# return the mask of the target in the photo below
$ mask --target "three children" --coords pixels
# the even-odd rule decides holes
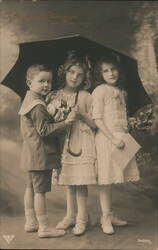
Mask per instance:
[[[24,201],[26,222],[25,227],[25,231],[29,232],[38,230],[39,237],[53,237],[65,235],[65,230],[70,226],[74,226],[73,231],[74,235],[82,235],[86,230],[88,219],[87,203],[88,193],[87,185],[98,183],[100,188],[99,194],[102,213],[101,224],[104,233],[110,234],[114,233],[113,225],[126,226],[127,222],[118,219],[112,214],[111,201],[111,184],[122,183],[129,181],[135,181],[139,180],[139,174],[135,159],[131,161],[124,171],[119,169],[117,165],[112,160],[111,154],[114,146],[121,150],[126,146],[122,138],[124,134],[128,132],[126,101],[127,95],[123,87],[121,71],[117,61],[112,58],[104,58],[99,61],[95,68],[95,74],[99,86],[93,91],[92,96],[84,90],[88,68],[85,60],[74,52],[70,52],[60,71],[60,79],[62,84],[62,88],[55,92],[51,92],[53,75],[50,69],[43,65],[34,65],[29,68],[27,72],[27,84],[30,90],[27,93],[20,110],[21,120],[21,130],[23,138],[23,149],[22,154],[23,164],[27,172],[27,184]],[[60,154],[62,154],[61,161],[62,168],[59,177],[59,185],[67,185],[67,213],[63,220],[59,222],[55,229],[50,229],[48,223],[45,194],[51,190],[51,183],[52,169],[60,169]],[[75,200],[77,200],[77,216],[75,213]],[[47,101],[48,107],[46,107],[45,97],[48,95]],[[96,171],[96,162],[97,164],[97,174]],[[60,151],[58,147],[60,144]]]

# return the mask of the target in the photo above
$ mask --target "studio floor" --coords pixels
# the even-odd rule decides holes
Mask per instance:
[[[103,233],[99,223],[100,213],[99,202],[97,197],[98,187],[94,186],[89,188],[89,202],[88,204],[90,213],[91,223],[84,235],[77,237],[72,234],[71,229],[68,230],[66,235],[59,238],[39,239],[36,233],[25,233],[23,228],[24,226],[24,219],[23,212],[18,208],[16,212],[15,201],[13,201],[14,207],[10,207],[6,208],[6,212],[1,215],[1,221],[0,244],[2,249],[127,249],[148,249],[158,250],[158,210],[153,207],[153,202],[143,195],[137,193],[134,185],[130,184],[129,186],[114,188],[113,195],[114,200],[113,205],[116,214],[125,219],[128,220],[129,225],[125,227],[115,227],[115,234],[110,236]],[[55,187],[52,193],[48,193],[48,213],[51,226],[55,226],[58,221],[64,216],[65,210],[65,189],[59,187]],[[6,236],[9,236],[13,238],[10,243],[6,241]]]
[[[135,250],[143,249],[150,250],[158,250],[158,191],[157,176],[158,178],[157,164],[150,161],[147,166],[147,159],[140,169],[143,174],[140,183],[130,183],[113,187],[113,210],[118,217],[128,221],[128,226],[124,227],[115,227],[115,234],[110,236],[103,233],[99,223],[101,214],[98,196],[98,186],[89,186],[89,191],[88,206],[91,222],[85,234],[79,237],[74,236],[71,231],[71,229],[68,230],[66,235],[59,238],[39,239],[36,233],[24,233],[24,225],[23,198],[25,189],[24,174],[19,167],[20,155],[21,148],[19,143],[1,138],[0,143],[0,157],[1,172],[0,179],[0,213],[0,245],[1,249],[117,249],[126,250],[130,249]],[[48,204],[48,214],[51,226],[54,227],[58,221],[62,219],[65,214],[66,208],[66,195],[64,187],[55,186],[50,193],[47,194]]]

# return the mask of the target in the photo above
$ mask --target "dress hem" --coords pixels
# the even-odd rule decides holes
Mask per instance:
[[[59,186],[77,186],[90,185],[97,185],[96,181],[95,183],[79,183],[81,184],[76,183],[72,184],[73,183],[69,184],[67,184],[63,183],[65,184],[61,183],[58,183]]]
[[[98,181],[97,185],[120,185],[124,184],[133,183],[140,181],[140,177],[135,178],[137,177],[133,178],[131,178],[124,181],[118,181],[109,183],[105,183],[101,182],[103,183],[100,182],[100,184]]]

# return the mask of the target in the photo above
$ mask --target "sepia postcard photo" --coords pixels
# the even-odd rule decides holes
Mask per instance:
[[[0,202],[0,249],[77,249],[158,250],[158,13],[158,1],[74,0],[0,0]]]

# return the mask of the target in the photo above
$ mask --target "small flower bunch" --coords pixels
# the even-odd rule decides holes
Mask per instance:
[[[70,113],[71,109],[71,108],[66,101],[61,98],[59,98],[59,96],[54,93],[52,94],[51,95],[47,97],[46,102],[48,104],[47,109],[48,113],[53,117],[55,122],[57,122],[64,121],[69,113]]]
[[[131,117],[128,119],[129,127],[130,129],[134,131],[144,131],[149,132],[151,129],[151,127],[153,123],[153,109],[152,105],[148,105],[142,108],[143,109],[138,110],[134,116],[135,117]]]

